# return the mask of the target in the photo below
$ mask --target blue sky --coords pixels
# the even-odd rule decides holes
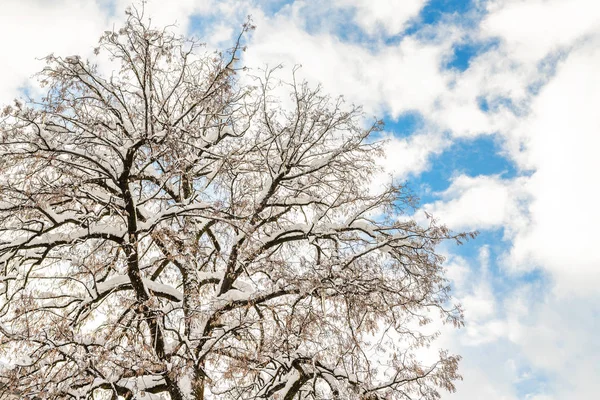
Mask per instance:
[[[596,252],[600,209],[596,203],[600,118],[596,108],[600,102],[600,4],[594,0],[334,0],[330,1],[232,0],[173,0],[167,7],[160,1],[149,1],[146,7],[157,25],[177,22],[179,31],[201,37],[210,47],[227,48],[248,13],[258,28],[248,39],[249,50],[241,61],[253,68],[281,63],[288,68],[302,63],[301,76],[313,84],[321,83],[327,91],[364,107],[366,117],[377,116],[386,122],[387,156],[380,161],[383,169],[416,192],[423,208],[457,231],[479,230],[479,238],[460,247],[445,245],[440,249],[447,256],[447,269],[457,298],[466,308],[467,327],[458,331],[444,327],[436,345],[464,355],[461,370],[464,378],[456,393],[443,399],[592,399],[600,390],[600,347],[595,337],[600,326],[600,255]],[[6,103],[28,85],[41,64],[32,58],[50,53],[87,55],[101,32],[118,24],[128,0],[3,0],[0,32],[6,39],[3,51],[10,55],[0,67],[0,103]]]

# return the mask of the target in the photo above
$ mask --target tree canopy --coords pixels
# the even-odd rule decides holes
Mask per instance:
[[[105,32],[95,53],[109,56],[116,69],[107,74],[93,62],[77,57],[48,56],[40,78],[48,90],[45,98],[16,103],[3,109],[0,133],[0,398],[61,399],[437,399],[439,389],[454,390],[459,357],[441,350],[434,361],[424,361],[418,351],[437,336],[424,327],[435,318],[461,326],[461,310],[452,303],[437,246],[444,239],[463,239],[432,220],[424,227],[402,214],[412,204],[409,192],[395,183],[377,191],[370,186],[383,144],[372,137],[382,126],[377,122],[365,130],[361,110],[300,81],[280,82],[268,70],[255,75],[238,67],[244,33],[253,27],[247,22],[234,48],[221,54],[205,51],[198,42],[174,35],[169,29],[155,29],[133,10],[122,30]]]

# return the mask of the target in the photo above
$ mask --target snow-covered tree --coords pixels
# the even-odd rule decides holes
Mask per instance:
[[[239,69],[240,42],[223,54],[205,52],[197,42],[175,36],[167,29],[153,29],[134,10],[121,30],[103,34],[97,54],[108,55],[117,68],[108,75],[93,63],[77,57],[48,56],[40,81],[48,88],[46,97],[5,107],[0,130],[0,398],[43,399],[436,399],[440,388],[453,391],[459,357],[441,351],[426,361],[418,352],[436,336],[427,326],[432,316],[460,326],[461,311],[452,305],[436,245],[444,239],[462,239],[433,222],[423,227],[402,214],[411,202],[403,187],[393,185],[377,191],[369,188],[382,145],[371,138],[381,124],[363,129],[361,111],[302,83],[276,81],[268,71],[257,77]],[[291,95],[280,102],[274,94],[284,90]]]

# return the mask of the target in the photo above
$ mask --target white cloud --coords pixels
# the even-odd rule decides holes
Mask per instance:
[[[461,175],[454,178],[449,188],[440,195],[442,199],[423,206],[424,209],[452,229],[458,231],[462,230],[493,229],[504,227],[511,230],[519,228],[522,217],[522,203],[524,199],[521,187],[523,179],[513,180],[504,180],[496,176],[488,176],[484,175],[475,177]]]
[[[445,72],[451,85],[441,94],[436,108],[427,115],[442,128],[450,130],[455,137],[472,137],[483,134],[493,134],[509,130],[515,125],[516,117],[513,107],[523,108],[531,96],[527,89],[528,85],[538,79],[540,75],[535,65],[515,64],[502,48],[496,48],[474,57],[471,61],[467,70],[462,72],[452,71]],[[483,110],[480,104],[483,100],[488,103],[488,110]]]
[[[463,258],[450,254],[447,266],[447,275],[452,282],[455,296],[465,309],[466,326],[458,331],[443,326],[439,344],[463,356],[460,369],[465,381],[457,382],[457,394],[445,394],[443,398],[454,399],[478,400],[482,398],[496,400],[517,400],[517,396],[513,384],[518,378],[510,342],[506,339],[510,326],[501,314],[502,301],[493,293],[491,282],[492,276],[488,270],[490,256],[488,247],[484,245],[479,250],[478,263],[471,264]],[[485,362],[482,363],[482,354],[485,354]]]
[[[450,129],[455,136],[471,136],[493,132],[506,138],[511,155],[521,168],[534,170],[532,175],[510,180],[492,176],[457,176],[439,201],[425,207],[455,230],[505,228],[506,240],[515,239],[513,256],[504,266],[524,270],[536,265],[549,274],[568,293],[590,294],[597,287],[600,261],[592,250],[598,236],[594,230],[598,222],[597,191],[593,184],[599,165],[596,157],[598,125],[595,108],[600,102],[597,78],[598,56],[591,42],[597,19],[597,4],[578,2],[495,2],[480,29],[468,37],[484,41],[495,37],[501,39],[497,46],[474,58],[465,72],[442,72],[439,67],[460,35],[436,44],[421,42],[414,38],[405,38],[397,45],[368,48],[343,42],[323,33],[307,34],[299,22],[282,17],[260,24],[248,61],[304,63],[303,73],[311,80],[323,82],[327,91],[346,94],[349,99],[365,105],[368,112],[389,111],[393,116],[408,110],[418,110],[442,129]],[[600,353],[591,340],[593,329],[572,310],[578,306],[592,318],[598,300],[585,297],[566,308],[546,286],[517,283],[517,288],[502,294],[495,293],[489,279],[477,279],[479,268],[449,268],[449,276],[464,287],[456,293],[465,306],[469,324],[454,340],[453,347],[466,356],[463,365],[464,383],[459,386],[458,398],[517,399],[515,385],[528,375],[521,371],[533,367],[533,374],[548,374],[555,383],[552,387],[537,386],[523,396],[530,399],[592,398],[598,389],[593,376],[599,372],[594,364]],[[387,156],[387,169],[417,173],[427,168],[428,155],[443,148],[435,145],[419,147],[416,141],[398,139],[390,143],[388,154],[408,154],[402,157]],[[539,69],[538,61],[558,50],[573,51],[559,65],[555,75],[552,68]],[[491,105],[487,113],[482,111],[478,103],[482,97]],[[539,94],[530,87],[548,82]],[[590,349],[584,354],[575,347],[582,344]]]
[[[600,281],[600,259],[595,249],[599,236],[596,228],[600,223],[600,208],[596,205],[600,192],[594,184],[600,167],[600,160],[595,153],[600,146],[600,119],[596,109],[600,101],[600,85],[595,76],[600,65],[599,38],[587,32],[585,41],[575,34],[572,42],[561,44],[572,47],[568,55],[558,62],[556,72],[538,71],[536,66],[505,46],[476,58],[467,71],[458,77],[453,97],[472,101],[477,96],[505,96],[523,106],[524,115],[509,117],[495,125],[488,120],[466,116],[462,128],[459,120],[447,123],[459,132],[468,132],[467,122],[481,123],[479,129],[496,129],[508,142],[511,156],[522,169],[533,171],[531,175],[512,180],[503,180],[496,177],[456,177],[440,201],[426,206],[428,210],[455,229],[484,229],[509,228],[508,247],[513,246],[510,257],[503,261],[504,267],[518,272],[537,267],[551,278],[548,285],[531,285],[517,281],[517,288],[496,297],[496,308],[490,312],[492,301],[486,299],[485,285],[480,283],[457,295],[465,305],[470,325],[455,339],[458,352],[465,355],[465,386],[459,386],[459,398],[465,398],[493,387],[501,387],[500,391],[488,397],[508,396],[517,379],[509,374],[499,378],[488,370],[477,384],[472,381],[478,374],[470,367],[483,368],[490,363],[502,363],[503,357],[485,357],[485,362],[472,353],[485,351],[488,347],[505,348],[504,357],[514,357],[519,366],[531,369],[533,383],[537,376],[546,377],[547,383],[531,384],[533,392],[523,395],[528,399],[553,399],[594,398],[600,389],[598,383],[600,348],[596,343],[595,316],[600,310],[597,288]],[[537,93],[528,91],[527,86],[540,79],[548,83]],[[460,287],[474,278],[463,270],[456,273]],[[495,63],[502,54],[506,55],[505,65]],[[501,76],[506,77],[506,87],[501,86]],[[472,116],[477,113],[471,102]]]
[[[423,42],[413,37],[406,37],[396,45],[367,48],[358,43],[344,42],[326,32],[308,33],[304,28],[304,2],[299,6],[292,6],[273,17],[267,17],[259,13],[254,17],[258,28],[252,37],[248,52],[244,54],[244,64],[256,68],[266,65],[273,66],[283,63],[287,72],[294,65],[302,64],[298,76],[314,84],[322,83],[326,92],[336,95],[344,95],[349,102],[360,104],[368,115],[383,115],[388,112],[394,118],[405,112],[418,110],[426,114],[435,107],[437,97],[446,91],[449,77],[440,72],[439,66],[448,49],[449,42]],[[391,174],[398,178],[406,178],[409,174],[417,175],[428,168],[430,156],[441,152],[448,144],[438,127],[431,125],[419,134],[406,139],[390,138],[385,158],[381,161],[386,174]],[[283,79],[290,78],[284,72]],[[450,31],[449,36],[457,34]],[[380,176],[378,182],[385,178]]]
[[[372,34],[377,33],[382,30],[388,34],[396,34],[402,31],[408,21],[417,16],[427,0],[405,0],[401,1],[393,0],[335,0],[335,5],[343,7],[355,7],[355,20],[367,33]]]
[[[345,95],[350,101],[363,105],[368,113],[382,114],[387,111],[394,117],[411,110],[428,111],[433,108],[437,97],[446,90],[448,78],[440,72],[439,66],[449,44],[444,43],[424,43],[413,37],[406,37],[399,44],[374,48],[367,48],[355,43],[344,42],[329,34],[322,32],[311,34],[303,29],[304,18],[297,10],[294,9],[271,18],[259,16],[255,18],[257,27],[244,59],[246,66],[259,67],[267,63],[272,66],[283,62],[288,68],[302,63],[301,75],[313,83],[322,82],[328,92]]]
[[[479,400],[483,399],[490,400],[517,400],[518,398],[511,384],[513,377],[509,369],[501,364],[489,365],[483,370],[476,359],[472,364],[470,357],[463,360],[461,364],[461,372],[465,380],[458,383],[456,394],[446,395],[443,398],[467,400]],[[477,359],[478,357],[472,357]]]
[[[120,26],[125,18],[124,9],[133,3],[131,0],[50,0],[46,1],[36,0],[3,0],[0,16],[0,35],[3,39],[3,54],[4,62],[0,64],[0,104],[5,104],[20,95],[20,89],[28,86],[35,91],[39,89],[31,77],[43,68],[44,62],[39,59],[51,53],[58,55],[70,55],[77,54],[89,57],[100,36],[105,30]],[[182,0],[171,2],[167,8],[162,1],[152,0],[145,4],[145,16],[151,16],[154,26],[172,25],[177,22],[173,29],[186,32],[190,15],[209,11],[210,1]]]
[[[600,162],[594,151],[600,143],[597,133],[600,127],[596,106],[600,101],[600,86],[595,76],[600,64],[600,32],[600,8],[597,2],[583,1],[516,1],[497,1],[489,4],[489,13],[482,22],[480,31],[471,35],[483,40],[495,37],[501,39],[498,46],[474,58],[466,71],[450,73],[450,85],[446,91],[440,91],[437,107],[428,115],[443,129],[450,129],[455,136],[469,136],[493,132],[504,137],[511,156],[522,169],[534,171],[532,175],[513,182],[499,180],[493,177],[456,177],[440,201],[425,207],[454,229],[484,229],[509,228],[511,235],[516,235],[512,255],[506,264],[509,268],[526,270],[537,266],[551,273],[557,284],[557,290],[563,293],[579,290],[593,291],[600,281],[600,257],[592,250],[598,238],[594,228],[600,221],[600,209],[594,205],[599,193],[593,184]],[[558,50],[567,52],[554,68],[540,67],[537,61]],[[478,99],[486,99],[493,107],[486,112],[480,110]],[[531,85],[544,85],[539,93],[531,90]]]
[[[217,25],[212,29],[212,33],[210,37],[205,40],[213,47],[219,48],[217,47],[223,43],[227,47],[231,47],[233,42],[231,40],[234,33],[234,29],[232,26],[220,23],[222,24]]]
[[[546,393],[539,393],[539,395],[553,394],[557,399],[586,398],[594,398],[600,388],[600,383],[596,378],[600,372],[600,366],[597,362],[600,352],[596,337],[595,320],[592,316],[600,312],[598,297],[574,296],[568,299],[558,299],[550,293],[540,292],[540,286],[524,285],[519,289],[512,292],[506,297],[505,304],[509,321],[515,328],[510,339],[518,348],[525,361],[535,370],[549,378],[545,388]],[[514,313],[511,307],[516,302],[528,305],[519,313]]]
[[[593,0],[501,0],[492,2],[488,5],[489,15],[481,24],[482,32],[487,35],[500,37],[508,47],[511,57],[524,61],[535,61],[564,46],[570,46],[586,35],[596,31],[600,23],[600,3]]]
[[[385,135],[387,142],[385,148],[385,156],[380,160],[380,165],[384,171],[384,175],[390,175],[400,179],[404,179],[411,175],[417,175],[428,169],[430,165],[429,161],[432,154],[440,154],[450,142],[442,135],[434,133],[419,133],[406,138],[399,138],[389,134]]]
[[[444,129],[450,129],[455,136],[474,136],[486,133],[509,132],[518,122],[518,116],[528,112],[531,102],[535,96],[530,87],[542,85],[552,77],[551,61],[548,57],[557,57],[594,36],[600,23],[600,3],[592,0],[498,0],[487,3],[487,13],[478,27],[466,31],[460,36],[453,38],[455,44],[474,40],[481,43],[499,40],[498,44],[471,59],[468,69],[462,72],[454,71],[446,72],[450,85],[439,97],[436,108],[429,111],[428,116]],[[484,112],[478,103],[483,99],[492,107]],[[522,144],[518,140],[511,144],[517,149]]]
[[[463,346],[470,347],[492,342],[506,336],[507,328],[506,322],[499,317],[498,302],[492,288],[489,268],[490,260],[490,252],[487,244],[479,247],[478,265],[471,265],[466,259],[450,255],[451,262],[446,267],[454,289],[454,295],[464,308],[466,326],[461,335],[456,338]]]
[[[150,17],[154,26],[160,27],[169,25],[178,30],[182,33],[186,33],[189,27],[190,19],[193,15],[209,13],[224,10],[230,2],[222,1],[217,5],[213,0],[176,0],[166,3],[160,0],[147,0],[144,5],[144,15]],[[122,18],[125,9],[133,4],[139,9],[139,3],[134,0],[113,0],[116,16]]]
[[[555,77],[542,90],[532,106],[532,112],[519,128],[518,134],[525,138],[526,148],[517,156],[523,165],[536,170],[526,187],[533,200],[529,208],[531,223],[526,229],[521,230],[515,240],[512,261],[522,264],[533,263],[551,271],[560,291],[595,292],[600,282],[600,254],[595,251],[599,237],[597,227],[600,223],[600,208],[597,204],[600,192],[596,184],[600,163],[597,151],[600,146],[600,116],[596,107],[600,102],[600,82],[596,77],[600,64],[600,53],[597,42],[578,48],[559,66]]]
[[[470,264],[460,257],[451,256],[447,267],[454,286],[455,295],[464,307],[467,320],[466,327],[459,331],[443,329],[442,341],[444,346],[464,356],[461,368],[465,381],[458,384],[458,393],[443,398],[478,399],[482,398],[501,399],[552,399],[593,398],[600,388],[600,382],[595,378],[600,372],[600,367],[597,362],[600,351],[596,336],[594,315],[600,312],[598,297],[574,296],[568,299],[555,297],[552,292],[546,291],[543,284],[517,280],[502,294],[494,293],[492,283],[500,277],[487,271],[488,253],[484,245],[480,250],[479,264]],[[520,385],[524,388],[517,394],[516,387]]]
[[[44,62],[36,59],[52,53],[67,55],[89,53],[103,31],[108,19],[107,13],[93,0],[53,0],[49,1],[27,0],[3,0],[0,16],[0,35],[3,39],[3,61],[0,65],[0,103],[7,103],[19,95],[19,88],[26,86],[30,81],[31,76],[43,68]]]
[[[489,259],[490,255],[488,245],[483,245],[479,251],[479,278],[475,282],[471,281],[472,285],[471,292],[465,295],[461,298],[461,302],[465,309],[465,316],[468,321],[475,322],[486,319],[496,314],[496,302],[491,287],[487,281],[489,278]]]

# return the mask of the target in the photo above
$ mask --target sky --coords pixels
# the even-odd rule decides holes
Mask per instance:
[[[406,185],[421,199],[421,208],[413,217],[423,219],[426,210],[455,231],[480,231],[479,238],[459,247],[447,243],[441,247],[454,295],[465,308],[466,326],[459,330],[444,326],[436,345],[462,355],[461,370],[464,380],[458,384],[456,394],[444,395],[444,399],[528,400],[593,399],[600,390],[600,275],[598,183],[600,136],[600,3],[596,0],[222,0],[147,1],[146,8],[155,25],[175,24],[174,30],[200,38],[213,48],[228,49],[248,14],[257,28],[247,39],[248,50],[240,62],[252,68],[283,64],[283,74],[300,64],[299,76],[313,84],[321,84],[331,95],[343,95],[348,102],[362,105],[366,115],[385,120],[386,157],[380,160],[385,172]],[[44,66],[38,58],[50,54],[89,56],[102,31],[121,26],[129,0],[1,0],[0,21],[3,61],[0,65],[0,105],[38,89],[31,76]]]

